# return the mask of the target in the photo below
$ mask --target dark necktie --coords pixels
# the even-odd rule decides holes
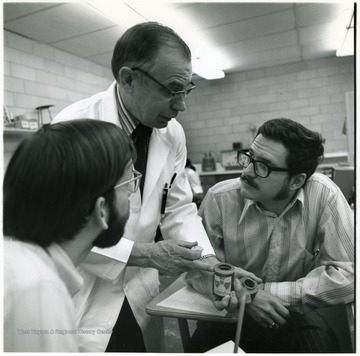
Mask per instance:
[[[152,128],[146,126],[139,124],[135,129],[131,135],[133,141],[137,152],[137,159],[135,163],[135,169],[139,171],[143,175],[140,183],[140,191],[142,195],[145,178],[146,172],[147,156],[150,137],[152,132]]]

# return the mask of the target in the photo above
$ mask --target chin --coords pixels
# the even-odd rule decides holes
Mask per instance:
[[[169,121],[163,121],[159,123],[159,124],[155,127],[159,129],[163,128],[166,128],[168,125]]]
[[[124,233],[124,226],[125,226],[124,222],[120,221],[116,222],[118,223],[115,223],[111,226],[110,226],[108,230],[105,230],[100,233],[93,243],[93,246],[100,248],[108,248],[117,245],[119,242]]]
[[[256,194],[253,193],[255,188],[252,187],[246,184],[246,185],[243,183],[240,189],[241,194],[244,198],[254,200],[256,199]]]

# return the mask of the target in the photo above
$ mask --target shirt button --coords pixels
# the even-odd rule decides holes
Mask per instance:
[[[140,212],[140,208],[134,207],[136,208],[132,208],[132,211],[135,213],[139,213]]]

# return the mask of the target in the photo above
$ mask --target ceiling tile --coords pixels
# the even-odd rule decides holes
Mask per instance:
[[[221,50],[226,50],[229,56],[237,56],[252,53],[259,53],[264,51],[297,45],[297,34],[295,30],[292,30],[275,34],[244,41],[231,43],[224,45],[219,48]]]
[[[57,48],[71,53],[78,56],[89,57],[101,54],[108,52],[109,48],[113,48],[115,45],[118,39],[123,33],[123,32],[119,26],[115,26],[110,28],[71,38],[63,41],[56,42],[53,46]]]
[[[215,44],[221,44],[251,39],[276,33],[291,30],[295,28],[295,19],[293,10],[287,10],[272,14],[265,17],[262,16],[251,19],[223,25],[213,29],[208,29],[200,32],[206,35],[210,38],[212,38]]]
[[[112,51],[110,52],[104,53],[102,54],[89,57],[87,58],[90,60],[98,64],[108,67],[110,67],[110,66],[113,53]]]
[[[271,3],[264,3],[260,5],[252,3],[226,3],[226,7],[223,3],[196,3],[181,7],[176,10],[180,17],[182,15],[189,17],[193,22],[196,30],[201,29],[212,28],[231,23],[255,18],[261,16],[271,14],[292,8],[293,4]]]
[[[60,3],[20,3],[22,4],[7,2],[9,3],[4,3],[3,8],[3,19],[4,23],[14,19],[18,18],[34,13],[39,12],[45,9],[63,5]]]
[[[333,21],[338,18],[343,6],[341,3],[318,3],[314,4],[307,4],[303,6],[296,7],[296,11],[297,25],[300,27],[310,26],[318,24],[322,24]]]
[[[86,33],[90,31],[95,31],[107,27],[116,25],[97,13],[84,3],[67,3],[60,6],[52,7],[40,12],[36,12],[24,17],[9,21],[5,24],[4,28],[31,38],[36,39],[41,42],[49,44]]]

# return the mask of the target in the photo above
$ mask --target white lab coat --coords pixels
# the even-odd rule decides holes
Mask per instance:
[[[80,350],[85,351],[101,352],[105,350],[110,337],[110,331],[115,323],[122,305],[125,294],[143,333],[148,351],[157,352],[161,351],[162,329],[159,318],[149,317],[145,310],[146,305],[158,294],[159,283],[157,270],[150,268],[127,267],[126,263],[131,252],[133,241],[153,242],[160,219],[160,209],[162,193],[165,183],[169,183],[174,173],[178,173],[168,195],[165,216],[162,222],[161,228],[164,239],[178,239],[198,242],[204,249],[202,254],[214,253],[197,212],[195,204],[191,203],[192,195],[184,170],[187,155],[184,130],[176,120],[172,119],[165,129],[154,129],[150,139],[146,176],[142,204],[139,190],[130,197],[130,217],[125,230],[124,236],[115,247],[104,249],[94,248],[79,270],[85,279],[85,286],[75,297],[75,304],[79,325],[79,332],[81,341]],[[56,116],[52,123],[79,118],[99,119],[120,125],[116,106],[115,81],[109,89],[72,105],[65,109]]]

